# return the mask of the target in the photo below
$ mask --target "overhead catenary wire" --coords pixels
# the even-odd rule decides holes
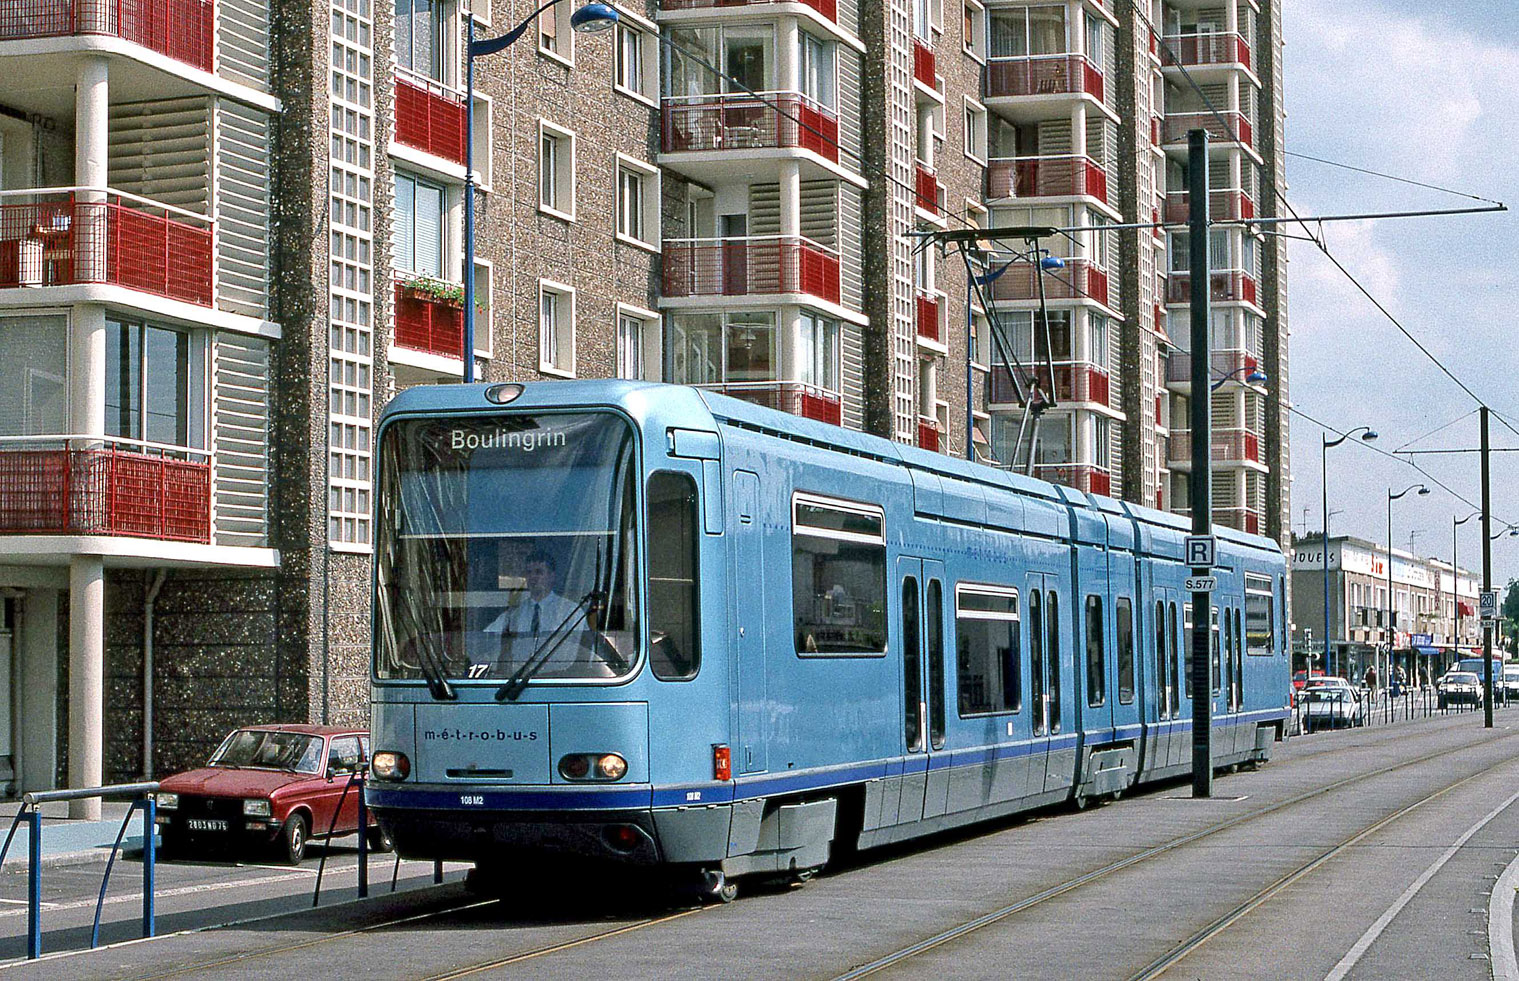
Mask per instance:
[[[1473,409],[1455,419],[1441,425],[1418,437],[1406,441],[1392,452],[1398,452],[1407,447],[1445,430],[1461,422],[1477,413],[1478,409]]]
[[[1450,188],[1402,177],[1294,151],[1283,150],[1284,155],[1298,158],[1393,181],[1442,192],[1490,204],[1502,204],[1496,200]]]

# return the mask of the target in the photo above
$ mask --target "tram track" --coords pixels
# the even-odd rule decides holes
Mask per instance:
[[[835,977],[832,981],[851,981],[873,975],[1110,876],[1230,830],[1236,829],[1300,804],[1311,801],[1360,782],[1450,756],[1470,753],[1474,746],[1519,738],[1519,732],[1495,739],[1468,743],[1352,775],[1145,849],[967,921],[892,952]],[[1352,845],[1417,808],[1484,775],[1509,761],[1504,760],[1451,784],[1361,830],[1268,886],[1261,893],[1209,924],[1175,950],[1148,965],[1133,978],[1153,978],[1260,905]]]

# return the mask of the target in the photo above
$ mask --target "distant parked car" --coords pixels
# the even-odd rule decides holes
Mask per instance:
[[[1348,728],[1362,723],[1361,707],[1354,686],[1343,677],[1318,677],[1302,691],[1301,697],[1304,705],[1303,727],[1305,731],[1310,733],[1321,729]]]
[[[1506,695],[1510,700],[1519,699],[1519,662],[1503,664],[1502,687]]]
[[[1443,676],[1436,684],[1438,707],[1442,709],[1452,705],[1461,704],[1481,705],[1483,700],[1482,681],[1475,672],[1452,671]]]
[[[343,791],[351,776],[368,766],[370,738],[365,730],[307,725],[267,725],[236,729],[225,738],[205,767],[164,778],[157,795],[158,823],[164,854],[171,856],[193,850],[214,853],[245,853],[273,848],[279,858],[291,864],[300,864],[312,836],[347,835],[357,832],[359,786]],[[372,850],[389,851],[389,837],[372,822],[367,832]]]
[[[1308,679],[1303,671],[1296,671],[1292,677],[1292,686],[1294,690],[1300,690],[1304,687]],[[1316,683],[1326,677],[1321,669],[1312,671],[1312,679]]]

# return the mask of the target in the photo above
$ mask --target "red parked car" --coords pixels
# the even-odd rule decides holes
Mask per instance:
[[[278,856],[293,865],[301,862],[311,836],[326,837],[330,826],[334,837],[357,832],[359,784],[344,790],[351,776],[367,768],[370,748],[367,730],[307,725],[266,725],[237,729],[227,736],[204,767],[162,779],[157,797],[158,823],[163,852],[167,857],[193,850],[225,853],[273,846]],[[367,832],[372,850],[390,851],[389,837],[371,820]]]

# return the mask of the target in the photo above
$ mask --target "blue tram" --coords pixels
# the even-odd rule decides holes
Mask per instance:
[[[1183,587],[1183,519],[689,388],[616,380],[410,388],[389,404],[379,430],[372,701],[373,767],[367,798],[405,856],[475,861],[482,869],[553,855],[689,869],[720,893],[740,874],[806,875],[840,849],[866,848],[1060,801],[1112,798],[1137,783],[1191,772],[1191,700],[1212,699],[1216,766],[1264,761],[1285,728],[1288,686],[1284,559],[1275,541],[1219,528],[1218,587],[1205,626],[1212,634],[1211,692],[1191,691],[1191,605]]]

